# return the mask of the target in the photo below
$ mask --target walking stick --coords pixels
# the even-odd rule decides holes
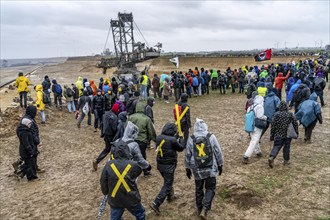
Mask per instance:
[[[102,220],[101,219],[104,213],[106,207],[106,203],[107,201],[108,195],[104,195],[100,204],[100,205],[97,218],[98,220]]]

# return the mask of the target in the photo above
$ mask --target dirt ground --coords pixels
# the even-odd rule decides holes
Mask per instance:
[[[268,168],[267,160],[272,144],[269,140],[269,130],[262,139],[261,146],[264,157],[260,159],[252,157],[249,165],[242,164],[241,159],[250,141],[244,130],[244,108],[246,99],[245,95],[233,94],[221,95],[217,92],[206,96],[189,99],[192,121],[197,117],[205,120],[211,132],[216,135],[223,150],[225,162],[223,173],[217,180],[217,187],[211,212],[209,214],[210,219],[330,219],[329,183],[330,179],[330,147],[329,134],[330,116],[329,107],[330,99],[329,92],[326,88],[325,94],[327,106],[322,108],[324,121],[322,125],[317,124],[313,134],[311,144],[305,144],[303,140],[303,127],[299,127],[300,137],[291,144],[291,163],[288,167],[281,164],[282,156],[280,152],[273,169]],[[41,180],[31,183],[24,179],[19,181],[12,175],[13,171],[11,165],[18,157],[18,142],[15,132],[15,127],[23,113],[22,110],[12,108],[2,112],[3,122],[0,123],[1,152],[0,163],[0,219],[95,219],[102,196],[99,183],[100,174],[106,161],[102,161],[97,172],[92,172],[92,161],[104,147],[104,142],[99,133],[94,133],[92,127],[88,127],[85,119],[81,129],[77,129],[74,115],[64,111],[46,110],[47,123],[39,126],[41,139],[43,144],[38,160],[39,166],[47,171],[39,175]],[[174,188],[180,198],[172,203],[165,202],[160,208],[161,216],[156,216],[149,206],[161,188],[162,180],[156,168],[154,150],[148,150],[147,157],[153,167],[152,176],[148,178],[140,177],[137,182],[147,214],[147,219],[198,219],[195,215],[194,190],[194,181],[185,177],[184,160],[184,153],[179,153],[179,160],[175,176]],[[42,82],[43,75],[47,74],[52,78],[57,78],[60,83],[75,81],[78,75],[89,77],[97,80],[103,74],[86,62],[72,61],[56,66],[45,67],[30,78],[34,84]],[[156,131],[159,133],[166,122],[173,121],[172,111],[174,100],[169,104],[157,100],[154,109]],[[16,93],[1,93],[0,101],[11,98]],[[103,219],[109,219],[109,208],[108,204]],[[133,219],[130,214],[125,213],[124,219]],[[40,124],[40,114],[36,120]]]

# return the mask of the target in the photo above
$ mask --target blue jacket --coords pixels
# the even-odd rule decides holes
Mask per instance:
[[[197,77],[194,77],[192,81],[192,86],[199,86],[199,81]]]
[[[274,92],[270,91],[272,92],[267,92],[267,94],[264,99],[264,115],[267,116],[267,120],[268,122],[272,122],[274,115],[278,109],[280,104],[280,99],[276,96]]]
[[[293,96],[293,92],[298,88],[301,83],[301,82],[300,78],[298,81],[297,79],[297,82],[293,85],[292,86],[290,89],[290,90],[287,96],[287,101],[291,101]]]
[[[316,102],[317,98],[317,94],[315,92],[311,94],[309,100],[306,100],[301,103],[298,107],[298,112],[296,113],[296,117],[304,127],[307,127],[308,126],[317,119],[317,115],[321,114],[321,110],[320,105]]]

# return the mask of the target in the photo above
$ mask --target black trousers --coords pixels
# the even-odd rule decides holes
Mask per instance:
[[[38,178],[37,176],[37,172],[36,157],[32,157],[30,158],[26,158],[22,160],[24,160],[24,164],[22,166],[22,170],[25,175],[26,175],[28,180],[32,180]]]
[[[265,129],[263,129],[262,134],[261,134],[259,142],[260,142],[261,139],[265,133],[268,129],[270,125],[270,122],[267,121],[267,124]]]
[[[208,178],[200,180],[195,180],[196,194],[195,193],[196,199],[196,206],[199,211],[201,211],[203,207],[204,208],[207,210],[210,210],[211,208],[213,198],[215,194],[216,184],[216,178],[214,177],[208,177]],[[204,187],[205,189],[205,194],[204,191]]]
[[[324,106],[325,105],[323,95],[323,90],[319,91],[315,91],[315,92],[320,99],[321,105],[322,106]]]
[[[188,127],[186,128],[182,128],[184,143],[183,144],[185,149],[186,147],[187,141],[189,137],[189,128]]]
[[[24,108],[27,108],[27,92],[21,92],[19,93],[20,97],[20,107],[23,107],[23,98],[24,100]]]
[[[56,108],[58,107],[58,103],[61,109],[62,107],[62,95],[60,94],[61,95],[54,93],[54,103]]]
[[[170,199],[173,195],[174,193],[173,187],[174,177],[174,172],[172,173],[168,173],[160,172],[163,178],[164,182],[160,192],[159,193],[154,201],[154,203],[158,206],[159,206],[163,203],[166,198]]]
[[[140,141],[136,141],[138,144],[142,155],[145,160],[146,160],[146,150],[148,146],[148,144]]]
[[[111,143],[113,140],[113,136],[105,135],[104,134],[105,147],[96,159],[96,162],[99,163],[110,153],[111,149]]]
[[[216,90],[217,88],[217,82],[215,81],[216,82],[212,81],[211,84],[212,90]]]
[[[220,94],[226,94],[226,85],[224,84],[220,84],[219,88],[220,86]]]
[[[206,94],[209,94],[209,83],[206,83],[205,86],[205,90]]]
[[[309,126],[305,127],[305,138],[306,140],[310,140],[311,138],[312,132],[315,127],[317,123],[317,118],[316,120],[312,122]]]

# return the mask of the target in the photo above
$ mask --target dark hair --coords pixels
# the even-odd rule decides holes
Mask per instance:
[[[18,75],[19,76],[23,76],[23,72],[19,72]]]

